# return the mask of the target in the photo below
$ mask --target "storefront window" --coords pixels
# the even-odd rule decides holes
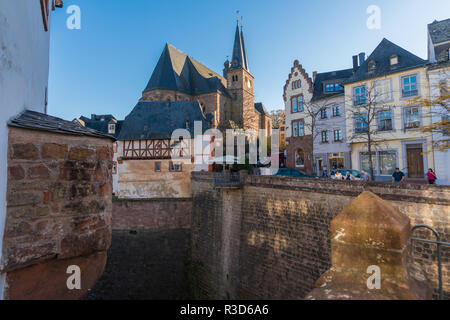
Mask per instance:
[[[329,154],[329,158],[330,168],[333,169],[344,168],[344,153],[331,153]]]
[[[369,173],[370,173],[370,167],[369,154],[368,152],[364,152],[360,154],[361,160],[361,170],[363,170]],[[377,173],[377,168],[376,157],[376,153],[374,152],[372,152],[372,160],[374,172],[375,176]]]
[[[378,153],[379,163],[380,175],[390,175],[394,172],[396,167],[397,167],[397,159],[396,152],[394,151],[381,151]]]

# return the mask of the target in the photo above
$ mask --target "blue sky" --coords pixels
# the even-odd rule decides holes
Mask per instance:
[[[236,22],[236,9],[243,16],[244,33],[251,72],[255,78],[255,100],[263,102],[268,110],[284,109],[283,87],[295,59],[299,60],[308,73],[343,69],[351,67],[353,55],[363,52],[370,54],[380,41],[385,37],[422,58],[427,59],[427,23],[450,18],[450,0],[367,0],[315,1],[293,0],[269,1],[265,0],[227,1],[201,0],[167,0],[163,1],[145,0],[64,0],[65,8],[55,11],[52,20],[48,111],[52,115],[70,120],[81,115],[100,114],[112,114],[121,119],[128,115],[137,102],[150,77],[166,42],[171,44],[220,74],[227,56],[231,56]],[[73,3],[81,8],[81,30],[66,29],[67,9]],[[381,30],[369,30],[365,24],[370,15],[365,12],[369,5],[378,5],[381,10]]]

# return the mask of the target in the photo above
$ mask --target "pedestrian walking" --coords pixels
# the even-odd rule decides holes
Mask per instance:
[[[435,183],[437,179],[437,177],[434,171],[430,168],[427,173],[426,176],[427,174],[427,179],[429,184],[435,184]]]
[[[366,172],[363,170],[361,172],[362,180],[365,181],[365,182],[370,181],[370,175]]]
[[[404,181],[405,179],[405,174],[398,168],[396,168],[394,173],[392,175],[392,182],[394,182],[399,183]]]

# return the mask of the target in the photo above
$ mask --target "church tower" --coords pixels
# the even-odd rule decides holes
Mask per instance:
[[[224,76],[227,80],[227,88],[232,97],[231,110],[231,120],[235,121],[239,126],[245,129],[254,128],[252,129],[258,130],[259,126],[259,116],[255,108],[254,99],[254,78],[250,72],[245,45],[242,26],[239,26],[239,20],[237,23],[233,51],[231,63],[228,59],[225,63]]]

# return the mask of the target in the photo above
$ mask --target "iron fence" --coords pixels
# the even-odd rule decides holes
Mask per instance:
[[[441,250],[441,246],[450,246],[450,243],[441,241],[441,239],[440,235],[437,230],[432,227],[428,225],[422,224],[418,224],[420,225],[416,225],[411,229],[411,233],[418,229],[423,228],[427,229],[433,232],[433,233],[436,238],[436,240],[423,239],[414,237],[411,238],[411,240],[417,241],[425,243],[436,244],[437,246],[437,255],[438,271],[439,291],[439,295],[438,293],[439,300],[443,300],[443,290],[442,269]]]

